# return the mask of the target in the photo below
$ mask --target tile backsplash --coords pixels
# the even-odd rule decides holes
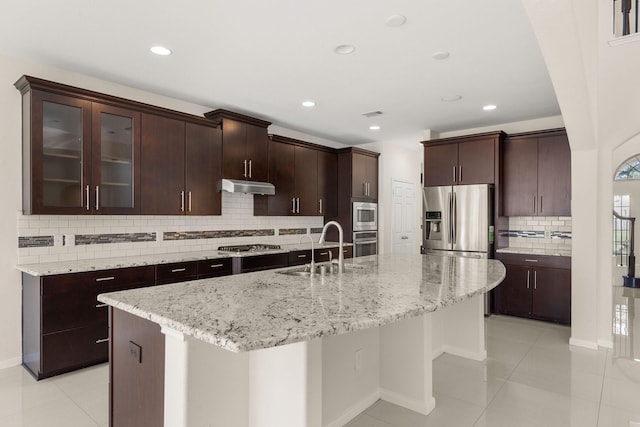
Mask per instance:
[[[567,252],[571,251],[572,224],[571,217],[564,217],[551,216],[547,217],[509,217],[509,230],[499,230],[500,235],[509,237],[509,247],[514,248],[541,249]]]
[[[18,260],[20,264],[156,254],[213,250],[222,245],[240,244],[253,242],[283,244],[299,242],[301,233],[320,233],[324,222],[323,217],[269,217],[253,216],[253,195],[222,192],[222,216],[132,216],[84,215],[80,216],[28,215],[18,214],[17,222],[18,228]]]

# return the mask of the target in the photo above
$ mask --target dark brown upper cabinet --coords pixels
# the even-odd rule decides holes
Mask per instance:
[[[496,183],[496,169],[498,148],[500,143],[506,136],[502,131],[468,136],[439,139],[421,142],[424,146],[424,186],[460,185],[471,184]]]
[[[318,214],[331,218],[337,216],[337,209],[338,197],[337,193],[338,183],[338,175],[337,171],[338,167],[337,154],[332,150],[317,150],[318,162]]]
[[[503,144],[501,156],[502,180],[502,216],[571,216],[571,155],[568,139],[564,128],[546,131],[510,135]]]
[[[221,194],[217,187],[221,177],[221,132],[219,128],[208,125],[194,124],[171,118],[150,114],[142,114],[142,156],[141,177],[142,213],[153,215],[221,215]]]
[[[352,197],[368,201],[376,202],[378,197],[378,160],[377,156],[372,156],[355,151],[352,151],[351,155],[352,165],[352,189],[351,193]]]
[[[268,179],[276,188],[276,194],[271,196],[254,195],[254,214],[259,215],[274,215],[278,216],[297,215],[311,216],[328,215],[336,210],[337,170],[337,164],[335,154],[330,149],[305,142],[277,135],[271,135],[269,143],[269,172]]]
[[[140,113],[129,109],[98,102],[88,97],[75,96],[52,83],[23,76],[16,84],[23,97],[23,210],[25,214],[139,214],[139,198],[136,190],[139,184],[140,134]]]
[[[200,117],[24,75],[14,85],[22,93],[23,113],[23,213],[28,214],[98,214],[183,213],[168,205],[176,202],[169,193],[178,189],[178,209],[184,205],[185,212],[199,215],[220,214],[220,194],[217,187],[221,177],[221,133],[210,120]],[[142,158],[146,156],[146,193],[142,187]],[[146,194],[149,211],[144,209],[142,197]],[[145,141],[147,146],[144,154],[141,147]],[[145,127],[142,116],[148,117]],[[166,186],[161,191],[158,183]]]
[[[222,168],[223,178],[243,180],[260,181],[265,182],[268,178],[268,137],[267,128],[271,123],[266,121],[225,110],[219,109],[205,114],[207,118],[220,126],[222,130],[222,153],[223,157]]]

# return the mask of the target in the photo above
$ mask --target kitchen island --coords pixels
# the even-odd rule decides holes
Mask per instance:
[[[505,276],[504,266],[498,261],[431,255],[379,255],[354,259],[343,274],[307,277],[284,274],[278,270],[188,282],[100,295],[97,299],[111,306],[111,356],[112,417],[118,412],[117,391],[123,384],[130,391],[141,387],[142,396],[153,379],[133,373],[125,376],[117,375],[122,364],[144,365],[146,348],[133,340],[119,337],[136,329],[130,319],[157,327],[163,333],[164,351],[160,368],[163,372],[163,416],[165,426],[341,426],[379,398],[428,414],[435,406],[431,387],[432,334],[441,336],[443,350],[478,359],[486,358],[482,294],[499,284]],[[443,316],[434,332],[432,315],[437,309]],[[122,358],[117,355],[121,345],[126,347]],[[151,411],[147,402],[136,406]]]

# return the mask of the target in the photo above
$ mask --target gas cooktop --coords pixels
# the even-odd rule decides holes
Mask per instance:
[[[233,252],[259,252],[273,250],[277,250],[281,249],[281,245],[263,244],[247,244],[243,245],[238,245],[222,246],[218,247],[218,251]]]

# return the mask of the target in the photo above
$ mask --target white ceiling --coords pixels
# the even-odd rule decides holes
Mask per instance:
[[[560,109],[530,24],[519,0],[469,0],[447,1],[421,0],[112,0],[106,1],[78,0],[53,1],[27,0],[3,2],[0,18],[0,53],[32,60],[211,107],[229,109],[263,118],[278,125],[351,145],[380,140],[394,140],[429,129],[443,132],[558,115]],[[163,58],[149,53],[150,46],[164,44],[175,53]],[[404,26],[395,28],[385,25],[388,16],[402,14],[408,19]],[[353,44],[357,49],[352,55],[337,55],[332,50],[339,44]],[[437,51],[450,51],[449,59],[438,61],[431,57]],[[379,109],[384,115],[367,119],[361,114]],[[442,102],[443,96],[462,95],[459,102]],[[311,109],[301,107],[302,100],[311,99],[318,104]],[[484,104],[495,104],[499,107],[490,113],[482,110]],[[368,130],[370,124],[381,125],[380,131]]]

